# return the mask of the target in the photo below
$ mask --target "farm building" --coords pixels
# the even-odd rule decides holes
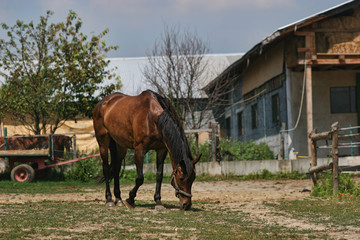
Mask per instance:
[[[228,104],[224,111],[220,120],[221,127],[227,138],[243,141],[267,142],[280,158],[294,158],[294,152],[304,156],[308,156],[308,133],[316,127],[319,131],[329,131],[332,123],[338,121],[341,127],[355,126],[359,125],[360,91],[360,1],[350,1],[280,28],[244,54],[242,58],[236,61],[206,86],[206,90],[211,92],[214,85],[219,81],[227,81],[231,83],[231,90],[227,96]],[[330,149],[325,149],[318,152],[319,157],[326,157],[329,153]],[[339,149],[339,155],[350,155],[350,149]]]
[[[115,71],[120,78],[123,85],[121,92],[130,95],[136,95],[147,89],[152,89],[146,82],[142,74],[143,70],[148,63],[148,57],[137,57],[135,58],[110,58],[110,63],[108,67],[111,69],[117,68]],[[71,121],[67,121],[55,132],[58,134],[77,134],[77,139],[78,149],[82,151],[89,151],[98,147],[93,134],[85,134],[93,132],[92,120],[88,118],[84,118],[80,115],[78,119]],[[208,54],[203,58],[208,62],[208,66],[207,70],[199,80],[200,89],[203,87],[232,63],[240,58],[243,54]],[[32,134],[22,126],[8,118],[4,119],[0,119],[1,125],[0,132],[0,136],[2,136],[3,128],[6,127],[8,136],[15,135],[27,135]],[[104,85],[110,84],[114,79],[104,81]],[[0,78],[0,84],[2,82]]]

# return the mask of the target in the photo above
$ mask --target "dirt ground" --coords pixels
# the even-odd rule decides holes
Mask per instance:
[[[270,224],[274,224],[289,228],[296,228],[302,230],[315,230],[326,231],[332,238],[339,239],[360,239],[356,231],[360,231],[360,228],[354,229],[340,230],[333,226],[331,227],[319,224],[310,224],[310,222],[293,219],[285,215],[274,214],[273,210],[264,205],[262,201],[273,202],[281,200],[300,200],[309,197],[309,189],[311,189],[311,184],[310,180],[258,180],[254,181],[229,181],[207,182],[195,182],[192,189],[193,199],[193,207],[196,208],[196,201],[216,202],[216,206],[228,207],[235,210],[240,210],[247,213],[254,219],[260,219]],[[96,201],[100,204],[104,204],[104,187],[101,191],[90,189],[85,193],[51,194],[0,194],[0,203],[20,203],[41,201],[45,200],[64,201]],[[144,184],[139,190],[135,200],[152,201],[156,184]],[[162,201],[178,201],[174,194],[174,188],[168,183],[162,184]],[[132,186],[125,186],[121,188],[123,199],[127,198],[129,192]]]

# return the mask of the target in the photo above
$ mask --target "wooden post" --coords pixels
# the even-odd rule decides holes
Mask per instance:
[[[280,145],[279,156],[279,160],[284,160],[284,154],[285,134],[285,122],[283,122],[282,125],[280,132]]]
[[[311,159],[310,169],[311,168],[313,168],[317,166],[317,162],[316,145],[316,141],[312,139],[313,134],[315,134],[317,130],[315,129],[314,129],[310,132],[309,137],[310,141]],[[317,183],[317,173],[315,172],[310,172],[310,175],[312,179],[313,183],[313,188]]]
[[[211,143],[212,151],[211,149],[212,155],[212,161],[215,162],[216,160],[216,124],[214,123],[215,124],[211,124],[211,133],[212,145]]]
[[[73,134],[73,158],[76,159],[77,157],[76,141],[76,134]]]
[[[307,106],[307,133],[310,134],[313,129],[313,114],[312,87],[312,66],[310,65],[306,65],[306,100]],[[308,138],[308,154],[310,158],[312,151],[312,145],[311,140],[312,139]]]
[[[333,167],[332,172],[333,170],[333,193],[334,195],[337,194],[339,187],[339,181],[338,162],[338,122],[336,122],[331,126],[332,134],[332,153]]]

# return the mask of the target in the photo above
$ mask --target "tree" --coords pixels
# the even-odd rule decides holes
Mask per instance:
[[[187,30],[181,30],[177,27],[171,27],[165,26],[163,33],[158,41],[156,41],[151,53],[147,54],[149,64],[143,69],[143,74],[148,84],[161,94],[168,97],[171,102],[175,107],[179,116],[184,123],[186,129],[199,129],[208,124],[209,120],[213,119],[212,110],[221,102],[217,101],[225,94],[223,86],[215,87],[216,91],[211,93],[209,96],[202,90],[201,82],[210,80],[207,75],[209,62],[205,55],[209,52],[208,43],[204,41],[194,32]],[[195,134],[196,146],[196,151],[198,151],[198,134]]]
[[[49,18],[54,14],[49,10],[45,16],[40,16],[40,22],[36,25],[32,22],[26,24],[19,19],[14,26],[10,27],[4,23],[0,24],[7,33],[8,40],[0,39],[0,73],[4,80],[0,90],[0,113],[18,121],[35,134],[44,134],[48,132],[54,133],[66,120],[74,119],[79,115],[89,115],[100,97],[107,94],[116,87],[121,87],[121,83],[111,69],[106,69],[109,63],[105,58],[107,52],[118,48],[114,46],[108,46],[100,39],[108,33],[107,29],[98,35],[94,35],[90,38],[81,32],[82,21],[75,12],[70,10],[65,22],[49,24]],[[106,87],[101,86],[104,79],[113,77],[117,78],[117,86],[113,85]]]

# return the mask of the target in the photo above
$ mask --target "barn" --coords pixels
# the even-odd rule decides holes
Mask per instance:
[[[227,99],[227,107],[223,109],[223,114],[219,121],[226,137],[234,140],[247,141],[266,142],[278,156],[278,158],[293,159],[295,155],[308,156],[309,152],[308,133],[316,127],[319,131],[328,131],[332,123],[338,121],[341,127],[355,126],[360,125],[359,111],[360,107],[360,0],[349,1],[278,29],[245,53],[243,57],[231,65],[206,86],[206,91],[211,92],[218,81],[226,81],[231,83]],[[325,149],[318,152],[319,157],[325,157],[329,155],[329,150]],[[350,155],[350,149],[340,149],[339,155]]]

